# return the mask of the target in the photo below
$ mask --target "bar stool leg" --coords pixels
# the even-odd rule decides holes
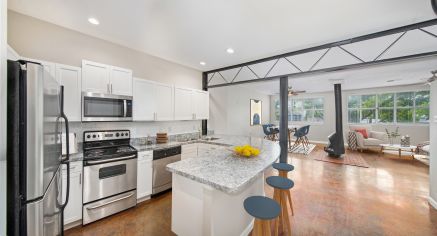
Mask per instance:
[[[294,212],[292,200],[290,190],[286,191],[286,194],[288,199],[292,214],[292,216],[294,216]]]
[[[286,226],[288,233],[287,235],[291,235],[291,228],[290,221],[288,213],[287,205],[287,201],[286,190],[281,190],[281,207],[283,210],[284,217],[283,217],[285,222],[284,225]],[[285,230],[284,231],[285,233]]]
[[[266,220],[263,221],[264,235],[267,236],[271,236],[271,232],[270,221]]]

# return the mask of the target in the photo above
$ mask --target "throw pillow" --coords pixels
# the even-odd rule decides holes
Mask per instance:
[[[368,134],[366,129],[355,129],[355,131],[361,133],[366,140],[368,138]]]

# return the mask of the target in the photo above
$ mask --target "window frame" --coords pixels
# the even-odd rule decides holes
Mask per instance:
[[[291,122],[295,123],[318,124],[324,124],[325,120],[325,98],[321,96],[316,96],[318,97],[307,97],[297,98],[289,97],[287,102],[288,108],[287,106],[288,114],[288,121]],[[312,107],[311,109],[307,109],[303,108],[303,111],[312,111],[312,119],[314,119],[315,112],[317,111],[321,111],[323,115],[323,117],[322,121],[313,121],[315,120],[307,121],[303,120],[299,121],[293,121],[293,101],[296,100],[302,100],[300,101],[309,100],[315,100],[317,99],[321,99],[322,103],[322,108],[316,108],[313,102]],[[274,119],[277,123],[279,121],[279,117],[277,117],[277,114],[278,110],[276,106],[279,101],[279,97],[275,97],[273,101],[274,111],[273,109],[274,115]]]
[[[351,94],[347,95],[347,123],[350,125],[355,125],[359,124],[368,125],[377,124],[400,125],[429,125],[429,120],[426,122],[420,122],[416,121],[416,109],[426,109],[430,110],[429,101],[427,106],[416,106],[416,94],[420,92],[426,92],[430,93],[430,90],[414,90],[412,91],[391,91],[376,93]],[[405,106],[398,107],[397,101],[399,93],[413,93],[413,106]],[[412,122],[398,122],[397,110],[398,108],[403,109],[412,109]],[[361,123],[362,117],[362,110],[372,110],[372,109],[376,110],[375,118],[376,122],[372,123]],[[380,96],[386,94],[393,94],[393,107],[379,107],[379,100]],[[371,96],[376,95],[376,108],[366,108],[362,108],[362,96]],[[381,122],[379,118],[380,109],[388,110],[393,109],[393,122]],[[349,108],[349,98],[352,96],[359,96],[359,107],[355,108]],[[349,111],[356,110],[359,114],[359,123],[352,123],[349,118]],[[428,118],[431,119],[431,117]]]

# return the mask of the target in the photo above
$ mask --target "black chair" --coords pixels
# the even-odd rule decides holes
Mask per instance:
[[[293,151],[296,150],[301,144],[305,149],[309,148],[309,144],[310,144],[308,139],[307,136],[309,132],[310,125],[306,125],[306,126],[301,127],[294,133],[294,137],[296,137],[296,139],[292,147],[290,147],[290,151]]]
[[[273,124],[264,124],[263,126],[262,124],[263,131],[265,135],[265,137],[263,138],[268,139],[274,141],[276,140],[276,137],[279,132],[279,129],[275,129]]]

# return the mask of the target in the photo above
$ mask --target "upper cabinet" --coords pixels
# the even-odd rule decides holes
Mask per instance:
[[[133,80],[133,119],[139,121],[151,121],[155,120],[156,109],[155,94],[155,83],[143,79],[135,78]]]
[[[66,115],[70,121],[81,121],[81,68],[77,67],[59,64],[56,64],[56,79],[58,80],[59,84],[64,86],[64,110]]]
[[[175,111],[175,120],[194,120],[209,119],[209,94],[207,91],[184,88],[175,87],[174,97]]]
[[[135,78],[133,81],[133,119],[139,121],[161,121],[174,120],[173,86],[145,80],[143,79]]]
[[[193,93],[193,99],[194,115],[194,119],[209,119],[209,92],[201,90],[194,90]]]
[[[82,91],[86,92],[90,92],[110,94],[132,96],[132,72],[131,70],[113,66],[84,60],[82,62]]]
[[[191,89],[181,88],[175,87],[174,95],[175,97],[174,101],[175,107],[175,120],[191,120],[195,118],[194,116],[193,109],[193,90]]]

